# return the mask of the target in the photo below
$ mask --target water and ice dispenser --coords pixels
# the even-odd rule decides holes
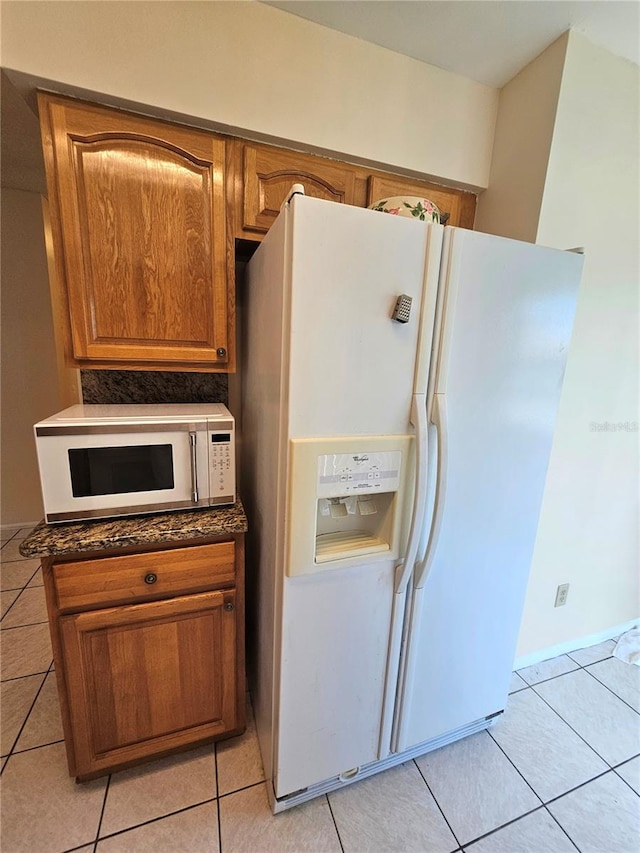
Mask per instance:
[[[321,563],[356,555],[389,551],[392,537],[392,525],[395,496],[399,487],[402,456],[400,451],[334,453],[319,455],[316,485],[317,509],[315,547],[315,562]]]
[[[337,438],[292,440],[289,518],[289,542],[287,572],[288,576],[314,573],[346,566],[398,558],[402,539],[407,534],[403,527],[405,495],[412,468],[409,457],[413,450],[411,436]]]

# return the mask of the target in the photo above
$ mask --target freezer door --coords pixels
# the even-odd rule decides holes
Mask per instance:
[[[273,782],[276,797],[284,797],[302,788],[332,778],[357,772],[359,766],[378,760],[392,618],[394,571],[393,560],[301,577],[285,578],[283,604],[282,645],[277,741]]]
[[[426,387],[443,227],[298,195],[291,201],[292,223],[291,243],[292,249],[289,374],[289,438],[303,438],[321,436],[406,434],[415,382]],[[399,294],[412,299],[408,322],[399,322],[391,317]],[[424,364],[415,369],[421,357]]]
[[[399,751],[504,709],[540,510],[574,314],[582,256],[459,229],[446,229],[438,309],[440,338],[434,353],[430,392],[433,479],[440,504],[426,557],[417,567],[401,697],[397,708],[394,746]]]

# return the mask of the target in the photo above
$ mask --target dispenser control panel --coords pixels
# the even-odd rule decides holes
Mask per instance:
[[[382,452],[369,452],[318,455],[317,482],[317,498],[325,498],[372,493],[397,492],[399,488],[402,451],[384,451]]]

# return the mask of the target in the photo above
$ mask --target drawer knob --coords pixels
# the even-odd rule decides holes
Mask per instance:
[[[150,585],[156,583],[157,579],[157,575],[153,573],[148,573],[144,578],[145,583]]]

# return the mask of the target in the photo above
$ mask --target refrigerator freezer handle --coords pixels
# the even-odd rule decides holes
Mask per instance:
[[[416,568],[415,581],[415,588],[423,587],[430,571],[436,551],[441,530],[445,502],[448,454],[447,416],[446,399],[444,394],[435,394],[433,398],[433,411],[431,419],[437,429],[438,439],[436,494],[435,495],[435,505],[432,523],[425,555]]]
[[[416,467],[413,510],[408,541],[404,560],[396,565],[395,588],[396,595],[404,593],[413,570],[420,541],[427,496],[427,469],[428,439],[426,401],[426,394],[414,394],[412,398],[412,406],[411,421],[416,431]]]

